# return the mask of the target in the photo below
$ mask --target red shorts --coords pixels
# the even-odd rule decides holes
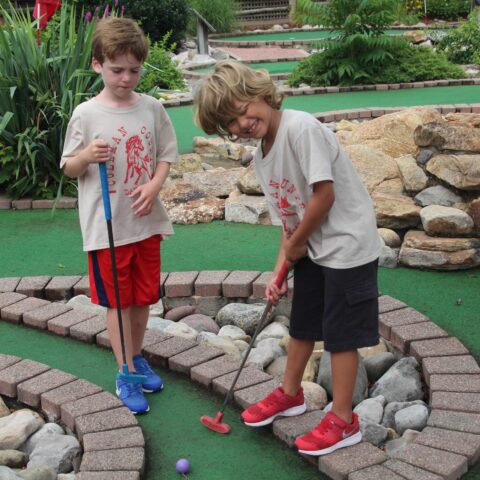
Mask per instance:
[[[122,246],[115,247],[115,252],[120,298],[120,304],[122,309],[135,305],[139,306],[156,304],[160,298],[160,249],[161,235],[155,235],[142,241]],[[116,308],[116,302],[111,263],[110,250],[108,248],[88,252],[89,277],[92,302],[108,308]]]

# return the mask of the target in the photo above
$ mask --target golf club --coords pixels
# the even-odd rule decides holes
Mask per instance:
[[[108,183],[105,163],[99,163],[99,167],[105,216],[107,227],[113,279],[116,303],[117,316],[119,329],[122,354],[122,370],[120,373],[120,378],[129,383],[142,383],[146,381],[148,377],[133,372],[129,372],[126,357],[125,344],[119,290],[115,254],[112,225],[112,218],[109,193]]]
[[[249,346],[245,354],[235,377],[226,395],[224,402],[214,418],[207,416],[202,416],[200,420],[203,425],[216,433],[228,434],[232,428],[227,424],[222,421],[223,417],[223,413],[230,399],[238,379],[241,373],[257,336],[262,329],[263,324],[273,304],[270,300],[268,300],[262,315],[253,335]],[[287,276],[288,270],[286,262],[284,262],[275,280],[275,283],[280,289]]]

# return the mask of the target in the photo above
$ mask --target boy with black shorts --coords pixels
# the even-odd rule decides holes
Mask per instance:
[[[195,93],[196,121],[206,133],[231,138],[252,138],[262,140],[255,157],[256,174],[267,199],[273,223],[282,226],[281,242],[273,277],[277,274],[284,260],[294,268],[294,285],[287,364],[282,385],[265,398],[242,413],[243,423],[255,427],[271,424],[276,417],[298,415],[306,410],[301,382],[306,364],[312,353],[315,341],[323,340],[326,351],[331,352],[333,395],[332,408],[312,431],[295,440],[299,452],[310,455],[321,455],[360,442],[361,436],[357,415],[352,412],[352,401],[358,364],[358,348],[375,345],[379,342],[377,268],[381,246],[377,230],[373,205],[346,152],[339,144],[334,133],[308,113],[291,110],[280,111],[281,97],[266,72],[255,71],[234,61],[218,62],[214,71],[205,78]],[[266,289],[266,295],[275,305],[287,289],[286,281],[280,289],[271,280]]]
[[[148,53],[148,45],[143,32],[132,19],[111,17],[100,21],[96,28],[92,46],[93,52],[92,67],[102,78],[105,87],[97,96],[79,105],[74,111],[68,126],[61,163],[66,175],[78,178],[78,203],[84,250],[88,252],[90,286],[92,302],[107,307],[107,328],[114,353],[121,371],[122,359],[108,237],[104,213],[98,163],[106,162],[110,196],[127,365],[130,372],[136,372],[148,377],[143,384],[128,383],[117,373],[116,394],[133,413],[145,413],[150,409],[143,392],[156,392],[163,389],[163,382],[141,354],[149,313],[149,306],[158,302],[160,294],[160,241],[173,233],[172,225],[158,195],[168,175],[171,163],[176,161],[178,156],[175,133],[164,108],[158,100],[134,91],[140,80],[141,67]]]

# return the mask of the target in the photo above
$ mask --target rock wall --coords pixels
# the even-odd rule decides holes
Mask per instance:
[[[343,121],[331,126],[336,130],[338,139],[350,156],[374,203],[379,231],[385,245],[381,261],[383,265],[393,267],[399,263],[411,267],[441,270],[453,270],[473,268],[480,265],[480,127],[480,113],[451,113],[443,115],[434,107],[413,107],[363,122]],[[198,137],[194,140],[194,153],[184,156],[161,194],[175,223],[199,223],[223,218],[228,221],[261,224],[270,223],[266,202],[256,178],[253,163],[249,165],[255,146],[234,144],[220,139],[206,139]],[[213,167],[212,163],[220,159],[232,161],[236,168]],[[180,184],[184,194],[177,195]]]

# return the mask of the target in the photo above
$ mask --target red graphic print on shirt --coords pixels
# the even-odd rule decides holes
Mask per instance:
[[[281,183],[270,179],[269,185],[270,189],[270,196],[274,199],[274,204],[278,212],[287,238],[291,236],[298,226],[300,222],[299,212],[304,210],[306,205],[298,194],[295,185],[290,182],[289,180],[284,178]]]
[[[149,169],[151,158],[148,153],[144,154],[143,153],[145,149],[141,139],[137,134],[128,139],[125,145],[127,166],[126,175],[124,181],[125,185],[130,180],[136,176],[134,187],[137,186],[142,176],[142,170],[150,179],[150,173]]]

